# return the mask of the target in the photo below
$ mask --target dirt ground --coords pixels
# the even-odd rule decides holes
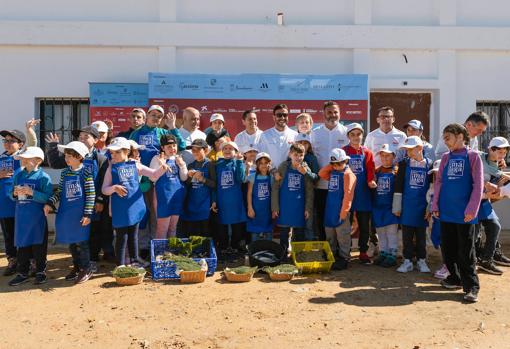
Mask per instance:
[[[480,301],[476,304],[461,303],[462,293],[443,290],[432,276],[420,274],[415,271],[405,275],[376,266],[362,266],[355,259],[348,270],[322,275],[307,275],[282,283],[269,282],[262,274],[246,284],[230,284],[223,281],[219,272],[202,284],[182,285],[177,282],[154,282],[148,279],[141,285],[118,287],[109,273],[113,266],[102,262],[98,275],[85,284],[76,286],[63,280],[71,261],[64,248],[50,248],[47,285],[37,286],[28,283],[18,287],[10,287],[6,284],[10,278],[0,276],[0,302],[2,310],[0,333],[0,348],[284,348],[510,348],[510,268],[500,277],[480,273],[481,285]],[[431,249],[431,269],[439,266],[439,253]],[[5,266],[5,258],[1,255],[0,269]],[[505,251],[510,255],[510,244],[505,243]]]

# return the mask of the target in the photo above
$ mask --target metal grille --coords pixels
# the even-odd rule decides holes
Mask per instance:
[[[490,124],[485,133],[480,136],[480,150],[486,149],[490,141],[493,137],[500,136],[504,137],[508,139],[510,136],[510,101],[477,101],[477,109],[485,112],[490,117]]]

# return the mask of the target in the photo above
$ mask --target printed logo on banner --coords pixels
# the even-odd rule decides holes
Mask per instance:
[[[337,175],[332,175],[330,178],[328,188],[331,191],[335,191],[339,189],[339,176]]]
[[[122,167],[119,167],[118,170],[119,181],[123,183],[129,182],[131,179],[135,177],[135,172],[134,174],[135,167],[133,166],[126,166]]]
[[[233,171],[229,170],[225,170],[227,171],[223,171],[221,175],[221,180],[220,182],[222,187],[232,187],[234,184],[234,175]]]
[[[377,192],[381,194],[388,193],[390,192],[390,185],[391,185],[389,177],[379,177],[377,183]]]
[[[257,194],[258,199],[264,200],[269,198],[269,183],[265,182],[266,183],[258,183]]]
[[[14,169],[14,161],[11,157],[7,157],[9,158],[0,159],[0,170],[3,171],[13,171]]]
[[[424,187],[425,183],[426,173],[425,171],[421,171],[413,170],[411,168],[410,175],[410,186],[419,187]]]
[[[363,159],[359,158],[353,158],[349,159],[349,166],[353,172],[353,173],[358,174],[362,173],[363,171]]]
[[[154,142],[154,136],[151,134],[147,134],[149,135],[141,135],[139,138],[139,142],[137,142],[141,145],[143,145],[147,146],[152,145],[156,142]]]
[[[69,180],[65,182],[66,184],[65,190],[66,192],[65,196],[67,197],[65,198],[70,200],[70,201],[78,199],[82,197],[82,190],[79,179],[75,179],[73,180]]]
[[[292,173],[290,173],[288,179],[288,188],[292,190],[297,190],[301,189],[301,175]]]
[[[448,177],[462,177],[464,173],[464,168],[465,164],[464,159],[450,159],[448,163],[448,167],[447,174]]]

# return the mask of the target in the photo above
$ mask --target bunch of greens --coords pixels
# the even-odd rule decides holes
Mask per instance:
[[[201,270],[201,268],[200,264],[196,262],[192,259],[184,256],[174,255],[170,256],[166,256],[165,260],[173,261],[176,265],[177,270],[186,271],[196,271]]]
[[[239,266],[240,267],[230,268],[226,267],[224,271],[227,273],[238,274],[238,275],[251,274],[257,272],[258,268],[258,267]]]
[[[117,267],[113,270],[112,275],[116,278],[125,278],[136,277],[145,274],[145,270],[142,268],[138,268],[127,266],[121,266]]]
[[[191,236],[186,243],[181,239],[176,237],[172,237],[168,239],[168,245],[170,250],[175,251],[178,255],[188,256],[188,257],[192,255],[193,251],[200,247],[202,247],[205,243],[209,241],[209,238],[200,236]]]
[[[282,264],[277,266],[271,267],[265,267],[264,266],[263,271],[269,274],[288,274],[295,275],[299,273],[299,269],[295,266],[290,264]]]

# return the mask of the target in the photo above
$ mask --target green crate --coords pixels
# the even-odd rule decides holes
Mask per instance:
[[[292,251],[291,252],[293,262],[296,266],[303,273],[326,273],[330,271],[332,266],[335,261],[334,257],[329,244],[327,241],[309,241],[305,242],[291,242]],[[327,261],[301,262],[296,262],[296,253],[303,251],[311,251],[314,250],[325,250],[327,257]]]

